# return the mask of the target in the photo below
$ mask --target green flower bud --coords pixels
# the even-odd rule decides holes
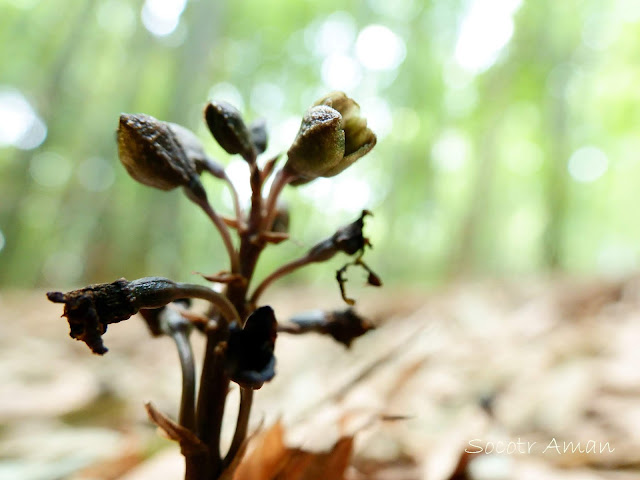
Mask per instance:
[[[297,136],[288,152],[288,159],[284,168],[290,172],[308,180],[322,176],[324,172],[336,167],[344,157],[345,141],[345,134],[342,128],[342,117],[339,112],[329,106],[314,106],[309,109],[304,116]]]
[[[343,127],[345,134],[345,149],[343,161],[333,169],[326,172],[323,176],[328,177],[335,176],[366,154],[376,145],[377,139],[372,130],[368,128],[366,119],[360,116],[360,108],[359,104],[342,92],[332,92],[315,103],[315,105],[327,105],[341,113],[343,120]]]
[[[194,183],[199,183],[194,161],[188,156],[184,147],[170,126],[166,123],[144,114],[121,114],[117,135],[118,151],[120,160],[132,178],[146,185],[163,190],[170,190],[180,186],[188,186]]]
[[[340,173],[371,150],[376,145],[376,136],[367,126],[366,119],[360,117],[360,106],[342,92],[333,92],[316,102],[307,112],[304,118],[298,135],[288,153],[287,171],[299,177],[292,185],[300,185],[319,177],[331,177]]]
[[[256,153],[251,139],[251,135],[241,116],[240,112],[232,105],[223,101],[215,101],[209,103],[205,108],[204,114],[207,125],[215,139],[224,150],[230,154],[240,154],[246,161],[254,161]]]

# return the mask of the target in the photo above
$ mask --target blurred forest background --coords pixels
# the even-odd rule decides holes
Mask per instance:
[[[529,275],[552,271],[618,276],[637,268],[640,225],[634,212],[638,202],[640,98],[640,3],[636,0],[396,0],[257,1],[227,2],[199,0],[0,0],[0,284],[6,287],[65,286],[158,274],[193,281],[192,271],[216,272],[225,264],[223,246],[206,217],[177,191],[166,193],[141,186],[130,179],[118,161],[114,134],[120,112],[143,112],[197,131],[211,154],[227,165],[231,176],[246,185],[244,161],[226,156],[209,136],[200,113],[207,99],[225,99],[237,105],[248,120],[266,116],[271,137],[268,155],[288,150],[306,108],[327,91],[343,90],[358,101],[380,141],[376,149],[341,176],[285,191],[292,208],[292,241],[272,249],[261,261],[263,271],[299,254],[368,207],[376,213],[366,228],[375,245],[370,262],[388,282],[439,282],[460,275]],[[222,184],[205,179],[219,212],[230,213],[230,201]],[[314,279],[319,271],[311,268],[295,277]]]

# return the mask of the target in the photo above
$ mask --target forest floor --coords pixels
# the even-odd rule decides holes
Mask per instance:
[[[386,289],[360,295],[357,307],[379,326],[346,348],[316,334],[277,337],[277,377],[257,392],[251,427],[269,430],[276,422],[284,428],[286,445],[313,451],[330,451],[340,438],[355,436],[346,478],[457,480],[542,479],[579,480],[640,479],[640,281],[636,278],[618,282],[554,279],[512,282],[492,281],[451,285],[428,293]],[[111,326],[104,340],[110,351],[103,358],[91,354],[83,343],[69,339],[67,322],[59,318],[61,306],[48,303],[43,292],[0,292],[0,480],[109,480],[180,479],[183,468],[177,446],[159,436],[148,420],[143,405],[147,400],[175,419],[179,398],[180,372],[176,353],[169,338],[151,339],[139,318]],[[281,320],[311,306],[338,307],[335,291],[322,295],[301,289],[288,289],[265,296]],[[232,432],[238,393],[231,393],[225,433]],[[204,343],[196,338],[195,349],[201,353]]]

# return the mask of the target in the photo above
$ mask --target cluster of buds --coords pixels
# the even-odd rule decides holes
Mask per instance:
[[[343,299],[350,305],[355,302],[345,296],[344,274],[348,267],[356,264],[368,271],[368,285],[381,286],[381,280],[361,259],[371,242],[362,233],[368,211],[307,251],[305,255],[284,265],[266,277],[250,292],[251,282],[259,255],[268,244],[288,239],[289,211],[277,202],[284,187],[302,185],[319,178],[337,175],[371,150],[376,145],[376,136],[368,127],[356,102],[341,92],[334,92],[317,101],[304,115],[299,131],[287,154],[287,160],[276,174],[267,196],[261,191],[276,166],[279,156],[260,162],[260,156],[266,151],[268,140],[266,123],[262,118],[246,124],[240,112],[227,102],[212,101],[204,108],[204,119],[213,137],[227,154],[241,156],[250,167],[251,205],[247,212],[242,208],[236,189],[222,165],[208,155],[196,135],[184,127],[143,114],[121,114],[117,133],[119,160],[133,179],[147,186],[166,191],[181,187],[188,198],[204,211],[220,233],[230,260],[230,269],[203,278],[226,285],[222,292],[204,286],[174,282],[165,278],[149,277],[129,282],[125,278],[68,292],[48,292],[51,302],[64,304],[63,316],[67,317],[71,337],[84,342],[96,355],[108,352],[101,338],[110,324],[121,322],[140,312],[154,335],[171,335],[176,342],[183,373],[183,391],[179,425],[148,406],[150,417],[171,438],[178,441],[186,458],[187,479],[232,478],[230,473],[244,447],[253,393],[276,375],[275,344],[278,332],[294,334],[313,332],[329,336],[347,347],[374,326],[351,309],[313,313],[279,325],[272,307],[258,304],[262,293],[273,282],[303,266],[326,261],[341,253],[355,258],[336,272]],[[242,391],[235,434],[227,454],[221,456],[219,439],[229,382],[236,382]],[[210,203],[200,177],[205,172],[227,183],[233,196],[235,217],[221,217]],[[199,393],[196,400],[195,365],[189,337],[192,330],[206,335],[207,342]],[[205,315],[191,310],[190,298],[204,299],[212,305]],[[231,238],[231,228],[236,230],[238,241]]]

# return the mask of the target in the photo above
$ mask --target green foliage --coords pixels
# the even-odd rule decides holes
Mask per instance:
[[[369,228],[375,247],[372,253],[385,279],[430,282],[462,273],[514,274],[551,269],[587,272],[621,273],[637,265],[640,228],[634,213],[637,192],[640,109],[640,71],[636,59],[640,41],[638,2],[529,1],[505,16],[499,11],[519,2],[498,2],[502,7],[483,6],[484,1],[306,1],[188,2],[173,33],[163,37],[148,32],[141,19],[142,2],[128,0],[88,1],[0,0],[0,101],[10,92],[22,94],[47,127],[46,140],[34,149],[13,148],[6,139],[7,114],[0,115],[0,283],[5,286],[58,285],[103,281],[127,272],[128,276],[160,275],[186,279],[193,270],[217,269],[225,255],[222,243],[213,241],[208,221],[179,194],[138,188],[118,163],[114,135],[120,112],[141,112],[194,129],[214,157],[227,158],[208,136],[202,121],[203,97],[232,101],[249,118],[267,117],[271,141],[267,153],[286,152],[294,138],[307,105],[330,90],[340,89],[357,98],[379,140],[375,151],[330,183],[321,181],[284,192],[285,196],[299,197],[291,231],[296,242],[277,247],[258,267],[264,272],[308,247],[366,206],[377,213]],[[513,18],[513,35],[495,58],[474,72],[455,48],[471,22],[472,4],[485,13],[483,39]],[[219,212],[233,211],[225,189],[210,180],[204,183]],[[386,38],[382,30],[370,30],[383,46],[361,45],[368,25],[383,25],[396,35]],[[396,45],[396,56],[380,69],[386,46]],[[248,167],[239,158],[229,168],[230,175]]]

